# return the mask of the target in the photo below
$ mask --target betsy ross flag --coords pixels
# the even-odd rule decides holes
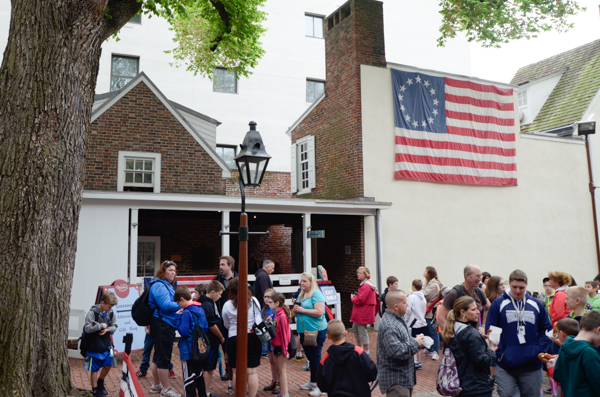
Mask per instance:
[[[512,90],[478,82],[429,75],[392,69],[392,78],[394,98],[396,140],[395,179],[408,179],[426,181],[501,186],[517,186],[515,136],[518,128],[515,124],[515,113]]]
[[[120,390],[119,397],[144,397],[144,394],[138,379],[136,375],[135,369],[130,358],[130,354],[124,353],[124,357],[122,370],[121,381],[121,386]]]

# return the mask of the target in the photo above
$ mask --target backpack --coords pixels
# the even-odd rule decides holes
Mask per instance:
[[[199,324],[196,322],[193,330],[192,339],[192,348],[190,356],[192,361],[198,361],[202,362],[206,360],[209,356],[210,348],[210,343],[206,334]]]
[[[87,355],[87,350],[89,347],[89,338],[86,338],[86,333],[87,332],[83,331],[81,336],[78,341],[80,342],[80,353],[84,359]],[[109,325],[111,323],[114,315],[114,314],[113,310],[107,315],[109,316],[108,321]],[[98,324],[100,322],[99,315],[98,313],[94,312],[95,316],[95,320]]]
[[[456,361],[449,347],[444,348],[443,356],[440,362],[436,383],[436,390],[443,396],[458,396],[462,391]]]
[[[131,312],[133,320],[140,326],[146,326],[150,325],[154,312],[154,311],[149,305],[149,298],[150,290],[154,283],[152,283],[149,288],[145,289],[145,290],[139,298],[137,298],[132,307]],[[158,305],[156,309],[158,312]],[[159,311],[159,318],[161,318]]]
[[[487,301],[487,297],[485,295],[483,291],[482,291],[477,287],[476,286],[475,290],[482,304],[482,306],[485,306],[485,302]],[[462,289],[460,285],[456,285],[453,289],[455,289],[457,291],[457,295],[456,299],[460,298],[463,294]]]

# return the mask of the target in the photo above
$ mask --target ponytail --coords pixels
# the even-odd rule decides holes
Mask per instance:
[[[456,319],[455,313],[453,309],[448,314],[446,323],[444,329],[442,333],[442,337],[445,343],[449,344],[450,340],[454,334],[454,327]]]
[[[285,303],[285,296],[281,293],[275,293],[271,295],[271,300],[279,304],[280,308],[284,309],[284,311],[289,320],[291,320],[291,313],[289,308]]]

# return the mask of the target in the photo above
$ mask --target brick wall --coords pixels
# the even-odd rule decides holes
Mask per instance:
[[[384,42],[382,2],[372,0],[350,0],[325,20],[326,78],[326,96],[300,124],[292,132],[292,143],[308,135],[315,135],[316,188],[303,197],[334,199],[345,199],[364,196],[363,178],[361,98],[360,85],[360,64],[386,67]]]
[[[271,172],[267,171],[260,186],[256,188],[246,187],[245,190],[246,197],[259,197],[282,198],[292,198],[290,183],[290,173],[282,172]],[[240,196],[239,181],[239,174],[236,170],[232,172],[232,177],[227,179],[226,184],[226,196]]]
[[[142,81],[128,93],[91,124],[86,162],[85,190],[117,190],[118,151],[131,151],[161,153],[161,192],[168,193],[207,194],[225,194],[225,181],[221,176],[223,171],[219,166]]]
[[[287,227],[284,225],[272,225],[263,229],[262,231],[269,231],[269,236],[251,236],[249,243],[249,262],[258,267],[262,267],[263,260],[269,259],[275,262],[279,263],[282,273],[291,273],[292,247],[291,239],[292,233],[292,227]],[[258,231],[254,226],[251,231]],[[252,270],[258,270],[253,268]]]

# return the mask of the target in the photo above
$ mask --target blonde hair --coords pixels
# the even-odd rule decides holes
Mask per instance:
[[[327,334],[332,341],[336,342],[341,340],[344,338],[345,328],[345,327],[342,321],[337,319],[334,319],[329,321],[329,323],[327,327]]]
[[[588,302],[589,295],[588,294],[584,287],[580,286],[571,286],[573,287],[569,287],[566,291],[566,295],[572,298],[581,300],[581,305],[585,306]]]
[[[455,301],[453,308],[448,314],[447,320],[442,334],[442,338],[447,345],[454,334],[454,327],[456,319],[460,316],[461,311],[467,311],[470,305],[476,301],[468,296],[462,296]]]
[[[316,278],[310,273],[301,273],[301,278],[304,277],[308,279],[311,284],[311,287],[309,291],[305,293],[302,289],[299,298],[300,300],[311,298],[314,292],[318,287],[316,282]]]
[[[570,285],[572,284],[572,278],[567,272],[563,271],[556,271],[552,272],[548,272],[548,277],[559,284],[559,286]]]
[[[368,268],[367,267],[361,266],[356,270],[357,272],[360,271],[364,272],[366,278],[370,278],[370,272]]]

